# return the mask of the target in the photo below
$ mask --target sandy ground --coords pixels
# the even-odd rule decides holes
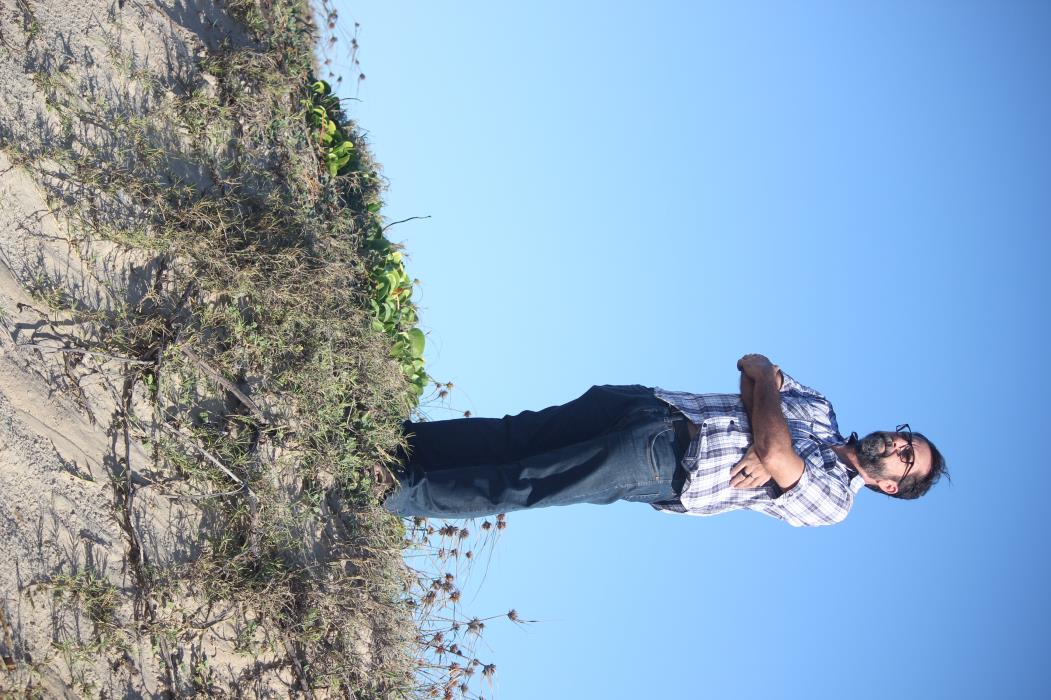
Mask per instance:
[[[148,114],[155,94],[143,94],[127,76],[149,73],[163,92],[175,90],[207,43],[242,40],[228,19],[211,2],[110,0],[0,0],[0,312],[0,628],[0,692],[21,693],[30,684],[48,697],[150,697],[161,693],[174,672],[166,660],[183,674],[193,667],[193,650],[156,649],[150,634],[126,635],[129,651],[102,653],[101,660],[79,659],[60,648],[103,638],[76,601],[52,595],[48,585],[62,575],[101,578],[123,593],[115,614],[121,625],[133,630],[151,619],[134,595],[135,577],[129,562],[129,549],[141,546],[145,562],[161,566],[191,559],[201,546],[199,517],[192,500],[171,498],[150,472],[150,451],[136,439],[127,443],[115,410],[125,365],[117,360],[58,351],[70,337],[88,333],[31,291],[60,288],[87,308],[104,308],[118,294],[133,298],[149,271],[149,261],[122,254],[111,246],[85,243],[56,203],[76,182],[41,179],[38,166],[64,171],[47,163],[47,149],[63,145],[63,131],[72,128],[44,101],[41,80],[58,80],[75,99],[104,106],[97,118],[107,119],[117,112]],[[197,650],[234,680],[242,668],[227,658],[228,642],[219,631],[209,644]],[[131,535],[117,513],[128,497],[114,485],[130,482]],[[73,124],[81,142],[91,142],[91,124]]]

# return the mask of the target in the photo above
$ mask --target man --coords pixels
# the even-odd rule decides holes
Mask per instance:
[[[398,489],[386,499],[385,508],[398,515],[468,518],[527,508],[624,500],[648,503],[658,510],[706,516],[745,507],[799,526],[827,525],[843,521],[862,485],[894,497],[915,498],[925,493],[946,471],[943,457],[927,438],[903,425],[892,432],[874,432],[862,439],[841,437],[832,407],[823,395],[796,382],[762,355],[752,354],[740,358],[741,394],[693,394],[634,386],[601,386],[564,405],[497,419],[471,418],[406,424],[409,450]]]

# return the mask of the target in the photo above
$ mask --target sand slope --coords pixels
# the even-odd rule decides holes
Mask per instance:
[[[177,91],[206,45],[244,41],[235,24],[210,2],[109,0],[1,0],[0,9],[0,221],[0,610],[2,614],[0,691],[23,692],[27,687],[47,696],[149,697],[185,683],[199,653],[222,673],[231,692],[265,695],[275,691],[282,672],[238,686],[237,676],[251,662],[227,656],[235,632],[218,625],[208,643],[189,648],[167,647],[152,631],[165,625],[165,611],[137,597],[134,563],[163,566],[190,559],[200,549],[199,514],[190,498],[173,498],[150,471],[151,459],[141,431],[124,432],[116,408],[126,365],[119,360],[60,351],[72,338],[92,336],[98,329],[78,327],[65,307],[102,309],[139,296],[150,275],[150,260],[80,236],[64,206],[77,197],[76,176],[51,157],[55,149],[92,147],[105,154],[107,133],[89,122],[71,123],[46,98],[59,84],[63,98],[92,106],[98,120],[150,114],[154,102]],[[101,629],[70,581],[104,581],[122,594],[105,616],[122,629]],[[99,642],[111,648],[93,659],[76,651]],[[55,596],[56,583],[64,581],[66,593]],[[154,84],[151,91],[142,90],[143,76]],[[122,509],[135,527],[120,521]]]

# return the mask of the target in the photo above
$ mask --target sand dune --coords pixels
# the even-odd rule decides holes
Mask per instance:
[[[171,498],[165,480],[151,472],[150,425],[125,432],[118,407],[128,364],[100,353],[88,355],[70,349],[97,338],[99,326],[82,322],[72,310],[104,311],[140,299],[150,285],[152,257],[83,235],[78,198],[91,195],[62,155],[68,148],[103,160],[125,153],[106,127],[116,119],[150,119],[159,105],[202,77],[196,63],[208,48],[248,41],[237,24],[211,2],[86,0],[77,2],[4,0],[0,8],[0,238],[0,578],[1,648],[6,671],[0,669],[0,690],[37,692],[49,696],[156,696],[171,687],[185,687],[199,656],[208,657],[212,687],[261,696],[292,682],[280,667],[239,681],[243,669],[272,662],[265,654],[247,659],[230,653],[238,631],[219,624],[191,645],[165,643],[163,628],[180,629],[153,597],[139,596],[136,567],[175,567],[200,551],[200,515],[192,498]],[[133,229],[137,224],[137,202],[116,199],[100,210],[112,217],[108,225]],[[111,608],[92,611],[86,607],[93,581],[101,592],[116,592]],[[154,123],[155,134],[176,141],[185,136]],[[149,413],[140,385],[130,400]],[[195,608],[191,594],[183,593],[182,605]]]

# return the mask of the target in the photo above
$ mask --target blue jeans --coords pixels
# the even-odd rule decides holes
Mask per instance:
[[[680,466],[685,447],[677,439],[673,421],[680,414],[658,398],[650,388],[635,386],[596,386],[569,403],[501,418],[469,418],[404,424],[410,448],[398,488],[383,504],[390,512],[404,516],[471,518],[523,509],[580,503],[605,504],[620,500],[648,503],[676,498],[685,476]]]

